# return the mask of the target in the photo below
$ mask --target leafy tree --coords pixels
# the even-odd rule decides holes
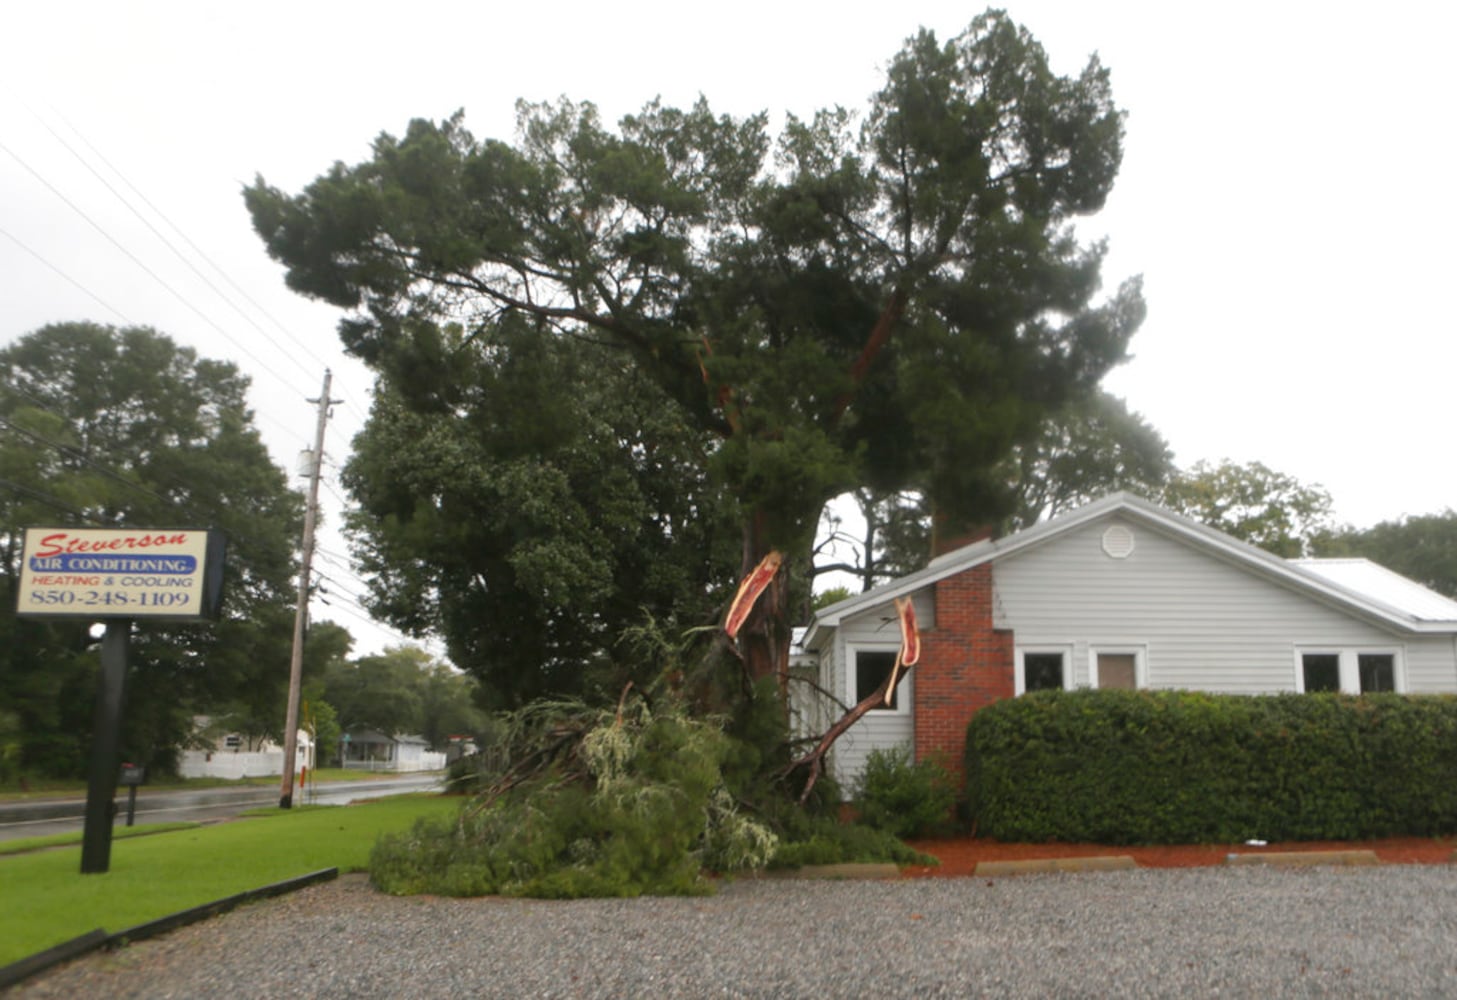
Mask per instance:
[[[22,527],[29,525],[150,526],[208,526],[222,529],[229,536],[221,620],[199,625],[141,624],[132,641],[122,749],[127,758],[165,767],[187,736],[193,713],[218,711],[235,702],[282,692],[287,676],[294,566],[293,542],[301,522],[301,501],[268,456],[246,407],[247,380],[229,363],[203,359],[151,329],[71,323],[44,327],[0,351],[0,615],[0,701],[20,716],[22,766],[27,770],[65,775],[84,774],[99,662],[85,623],[21,621],[14,617]]]
[[[436,662],[425,669],[421,687],[422,723],[419,733],[434,750],[443,751],[447,748],[451,736],[461,735],[479,739],[488,727],[487,714],[476,705],[477,682],[471,676],[457,671],[445,664]]]
[[[1116,491],[1129,491],[1145,497],[1158,496],[1175,471],[1171,450],[1162,435],[1138,414],[1129,411],[1124,400],[1101,391],[1076,399],[1043,425],[1036,437],[1015,447],[1009,463],[1018,500],[1004,528],[1016,531]]]
[[[1277,472],[1256,461],[1242,466],[1226,460],[1216,465],[1201,461],[1171,479],[1158,499],[1170,509],[1286,558],[1311,554],[1313,544],[1332,530],[1330,494],[1318,484],[1308,485],[1287,474]]]
[[[961,520],[983,519],[1007,500],[992,471],[1050,410],[1091,387],[1119,360],[1144,311],[1136,281],[1099,300],[1103,245],[1079,246],[1073,221],[1102,207],[1121,160],[1122,115],[1113,105],[1107,71],[1094,58],[1076,77],[1054,75],[1038,42],[1003,14],[989,11],[944,45],[924,30],[891,59],[887,81],[859,122],[841,108],[789,120],[775,141],[764,116],[715,116],[704,99],[685,111],[653,102],[610,131],[590,104],[520,105],[518,143],[475,140],[458,115],[444,122],[413,121],[402,138],[380,135],[367,162],[334,168],[293,197],[258,180],[245,194],[255,227],[297,291],[351,310],[339,327],[347,348],[417,395],[427,386],[446,403],[472,391],[500,327],[516,322],[548,338],[606,343],[669,401],[675,418],[712,441],[700,457],[706,476],[736,503],[743,573],[777,547],[803,567],[825,502],[857,485],[888,491],[916,484]],[[739,635],[739,652],[752,678],[787,670],[790,587],[773,586]]]
[[[423,736],[435,750],[443,750],[452,734],[477,736],[487,725],[485,713],[477,706],[477,683],[471,678],[434,659],[428,651],[413,645],[390,647],[381,653],[334,664],[326,675],[322,695],[315,703],[328,708],[340,729],[370,728],[389,735],[416,734]]]
[[[1449,597],[1457,599],[1457,513],[1449,509],[1441,513],[1409,517],[1382,522],[1365,529],[1348,528],[1316,541],[1317,555],[1330,557],[1357,556],[1368,558]]]
[[[413,406],[388,378],[379,380],[369,424],[357,438],[344,480],[360,505],[347,522],[365,573],[371,578],[372,609],[403,630],[445,635],[451,660],[481,679],[490,706],[519,706],[545,694],[616,698],[627,680],[645,683],[651,665],[617,640],[626,628],[647,618],[689,626],[708,620],[732,580],[734,529],[730,507],[702,470],[705,436],[690,429],[660,390],[609,348],[547,337],[507,321],[481,334],[479,355],[456,348],[461,365],[473,365],[466,387],[450,396],[450,418],[417,391]]]
[[[269,738],[281,744],[286,712],[286,690],[276,683],[247,686],[230,699],[214,719],[214,728],[224,732],[235,732],[245,736],[251,746]],[[334,623],[325,621],[313,624],[306,632],[303,655],[303,677],[306,696],[319,694],[322,689],[322,679],[329,668],[345,660],[354,641],[347,629]],[[283,672],[283,682],[287,680],[287,665],[280,668]]]
[[[1168,445],[1160,434],[1121,400],[1101,390],[1073,400],[1049,416],[1028,440],[1018,443],[997,469],[1010,499],[1005,516],[984,527],[996,535],[1014,532],[1115,491],[1126,490],[1145,496],[1158,496],[1175,470]],[[933,511],[929,496],[914,490],[886,494],[864,489],[852,493],[864,522],[863,533],[853,541],[860,558],[854,563],[822,564],[820,570],[837,569],[859,575],[864,589],[925,567],[933,552]]]

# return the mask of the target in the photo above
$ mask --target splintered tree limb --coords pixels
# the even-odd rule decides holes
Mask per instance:
[[[876,322],[859,356],[851,367],[849,374],[853,385],[836,402],[833,420],[837,422],[844,414],[861,382],[863,382],[876,358],[889,340],[894,327],[903,315],[910,295],[904,286],[897,286]]]
[[[869,711],[890,705],[899,679],[904,677],[910,667],[903,667],[900,654],[898,653],[892,670],[879,687],[851,708],[823,734],[813,749],[790,764],[788,771],[803,767],[809,767],[809,776],[800,797],[801,805],[806,801],[823,770],[823,758],[830,748],[849,728]]]

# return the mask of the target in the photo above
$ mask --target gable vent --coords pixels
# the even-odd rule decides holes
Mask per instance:
[[[1114,525],[1107,528],[1102,535],[1102,549],[1110,558],[1121,559],[1127,558],[1134,550],[1135,540],[1132,532],[1128,527],[1121,525]]]

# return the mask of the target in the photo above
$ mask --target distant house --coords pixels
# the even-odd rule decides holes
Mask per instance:
[[[231,779],[277,775],[283,772],[283,748],[268,738],[258,738],[232,731],[207,716],[195,716],[191,747],[181,753],[178,764],[178,774],[183,777],[211,777]],[[314,745],[307,731],[301,729],[298,733],[296,767],[314,767]]]
[[[417,735],[387,735],[376,730],[358,728],[347,731],[340,739],[344,768],[386,771],[408,772],[441,770],[446,766],[446,753],[430,751],[428,741]]]
[[[966,725],[977,710],[991,702],[1044,688],[1106,687],[1184,689],[1247,694],[1311,691],[1457,693],[1457,603],[1367,560],[1285,560],[1129,494],[1116,494],[1002,539],[980,541],[941,555],[923,570],[820,610],[805,633],[798,662],[840,703],[853,704],[877,687],[894,661],[900,635],[893,599],[911,597],[922,629],[922,659],[899,687],[892,707],[871,711],[840,739],[834,750],[837,777],[851,790],[870,749],[909,745],[918,759],[942,752],[959,769]],[[841,711],[830,699],[805,694],[799,685],[795,705],[807,729],[823,730]]]

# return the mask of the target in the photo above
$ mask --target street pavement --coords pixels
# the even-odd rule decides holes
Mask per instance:
[[[155,789],[143,786],[138,789],[134,820],[137,825],[166,822],[203,822],[229,819],[251,809],[278,805],[280,793],[279,785],[200,789]],[[73,799],[49,799],[27,802],[0,802],[0,840],[82,831],[86,805],[84,795]],[[444,781],[440,772],[364,780],[321,783],[295,792],[293,803],[339,805],[354,801],[422,791],[440,790]],[[115,826],[125,826],[128,810],[128,790],[119,788],[115,801],[117,812]]]

